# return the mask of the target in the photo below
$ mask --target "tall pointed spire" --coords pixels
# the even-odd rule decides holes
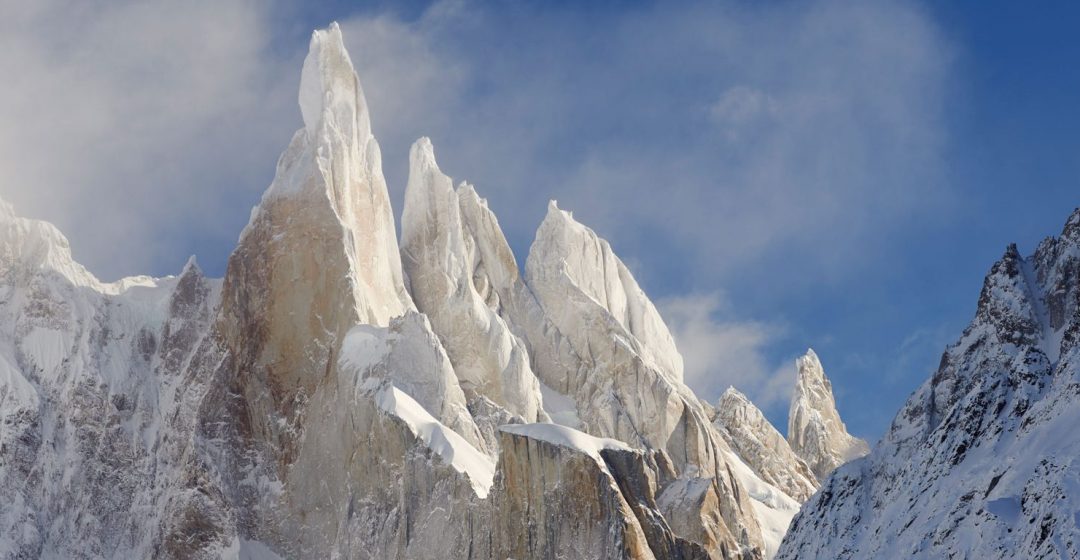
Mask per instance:
[[[370,119],[367,106],[360,83],[348,53],[345,48],[339,25],[335,21],[325,30],[314,30],[309,45],[309,51],[303,65],[299,95],[299,102],[305,127],[309,136],[314,136],[322,124],[350,128],[355,126],[355,138],[365,141],[371,133]]]
[[[788,440],[793,450],[807,462],[819,480],[823,480],[833,469],[850,460],[869,453],[869,448],[866,442],[849,434],[837,411],[831,384],[826,377],[820,361],[813,349],[808,349],[805,355],[795,360],[798,371],[796,385],[789,414]]]

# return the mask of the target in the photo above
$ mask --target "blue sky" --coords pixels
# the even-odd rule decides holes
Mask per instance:
[[[586,3],[325,3],[228,1],[68,3],[0,1],[0,73],[11,78],[0,97],[0,194],[24,214],[54,221],[70,236],[75,256],[106,280],[135,273],[171,274],[194,252],[206,270],[217,276],[300,118],[294,96],[310,30],[338,19],[369,99],[394,202],[400,210],[408,146],[419,135],[431,136],[444,171],[475,184],[496,211],[521,262],[550,197],[609,239],[671,321],[688,363],[688,379],[699,394],[713,400],[731,382],[749,394],[783,430],[794,357],[812,345],[822,358],[851,431],[871,439],[880,436],[903,401],[933,370],[945,345],[957,337],[972,314],[984,273],[1012,241],[1027,253],[1045,235],[1056,234],[1079,199],[1079,40],[1071,27],[1080,10],[1067,3],[1027,6],[1012,2],[838,2]]]

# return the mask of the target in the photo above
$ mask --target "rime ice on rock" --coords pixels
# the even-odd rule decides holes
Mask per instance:
[[[446,348],[458,377],[465,389],[490,401],[526,422],[546,421],[539,384],[530,367],[527,348],[498,314],[499,300],[488,271],[497,271],[503,263],[487,261],[491,254],[483,248],[502,241],[500,232],[483,230],[476,227],[466,205],[475,194],[463,184],[455,191],[449,178],[438,169],[430,139],[422,138],[414,144],[410,153],[410,170],[402,221],[402,260],[414,299],[419,309],[430,317],[433,328]],[[500,239],[484,239],[497,234]]]
[[[830,382],[826,377],[819,358],[813,350],[809,349],[804,356],[797,359],[797,381],[789,412],[788,441],[795,453],[809,464],[818,480],[822,480],[839,465],[869,453],[867,442],[849,435],[838,413]]]

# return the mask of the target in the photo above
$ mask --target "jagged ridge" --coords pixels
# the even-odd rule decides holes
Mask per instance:
[[[220,281],[205,278],[192,258],[178,277],[102,283],[72,260],[65,238],[49,224],[20,219],[0,203],[0,490],[0,556],[223,558],[247,556],[385,558],[540,558],[558,554],[594,558],[760,558],[771,554],[798,502],[784,492],[807,492],[805,485],[776,474],[802,469],[749,401],[739,404],[750,426],[713,424],[710,409],[682,381],[682,359],[660,315],[606,241],[552,204],[521,272],[492,211],[467,183],[455,189],[438,167],[429,140],[413,146],[400,253],[379,153],[362,90],[336,24],[313,34],[302,74],[299,103],[305,126],[294,134]],[[738,455],[750,441],[765,442],[748,462]],[[553,417],[573,427],[541,423]]]
[[[838,469],[796,518],[779,552],[779,558],[829,557],[834,558],[898,557],[1080,558],[1080,464],[1080,442],[1073,433],[1080,420],[1080,262],[1080,213],[1077,209],[1068,220],[1060,237],[1044,239],[1032,256],[1023,259],[1012,244],[986,277],[973,321],[943,355],[938,371],[908,399],[873,454]]]

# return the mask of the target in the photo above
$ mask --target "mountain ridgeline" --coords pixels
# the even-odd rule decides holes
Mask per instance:
[[[871,455],[838,468],[794,520],[777,557],[787,559],[846,558],[1080,558],[1080,440],[1075,432],[1080,425],[1080,211],[1075,210],[1058,238],[1047,238],[1025,259],[1012,244],[986,276],[973,321],[942,356],[939,368],[906,402]]]
[[[221,279],[206,278],[193,258],[175,278],[138,277],[104,284],[73,260],[66,239],[48,223],[21,218],[0,205],[0,558],[175,558],[542,559],[547,558],[764,559],[775,554],[791,519],[831,469],[867,450],[839,420],[830,386],[813,351],[800,360],[788,440],[745,397],[732,389],[713,407],[684,384],[682,359],[660,314],[608,243],[552,202],[521,269],[492,212],[470,184],[455,185],[439,169],[431,142],[422,138],[413,145],[399,241],[363,92],[336,24],[313,34],[302,72],[299,101],[304,127],[294,134]],[[929,389],[933,406],[911,409],[936,424],[959,421],[946,414],[963,393],[964,362],[958,354]],[[1047,389],[1034,371],[1021,382],[1033,415]],[[1018,317],[1022,340],[1034,340],[1044,326]],[[1076,312],[1073,303],[1048,310],[1050,324]],[[999,493],[1015,488],[1014,475],[1003,471]],[[1049,269],[1013,267],[1043,276]],[[1015,311],[1002,305],[986,313]]]

